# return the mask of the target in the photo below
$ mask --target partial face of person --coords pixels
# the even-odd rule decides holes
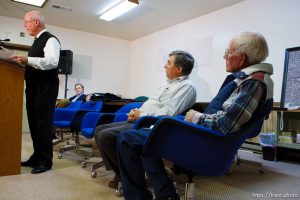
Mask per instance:
[[[233,73],[238,71],[242,69],[245,61],[245,59],[244,61],[245,55],[241,53],[238,53],[232,44],[231,42],[225,52],[224,57],[224,58],[226,61],[226,71],[229,72]]]
[[[83,87],[80,85],[76,85],[75,90],[75,91],[77,95],[83,93],[84,91],[83,92]]]
[[[36,36],[38,32],[37,31],[39,20],[35,19],[33,19],[31,14],[26,14],[24,17],[24,26],[26,31],[28,35],[32,36]]]
[[[166,74],[167,78],[171,80],[179,77],[180,75],[181,77],[182,71],[181,67],[179,67],[175,66],[174,62],[175,58],[175,55],[173,55],[169,57],[167,62],[164,66],[164,67],[166,70]]]

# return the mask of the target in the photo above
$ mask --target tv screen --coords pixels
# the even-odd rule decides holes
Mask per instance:
[[[280,103],[281,108],[294,109],[299,109],[300,107],[300,47],[293,47],[295,48],[290,48],[286,49],[285,54],[285,60],[284,67],[283,80],[281,96],[281,105]]]

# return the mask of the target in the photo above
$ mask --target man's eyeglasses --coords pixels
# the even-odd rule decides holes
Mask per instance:
[[[25,24],[35,21],[36,19],[32,20],[30,20],[28,21],[24,20],[24,22]]]
[[[232,51],[230,49],[226,49],[225,52],[226,57],[227,55],[232,54]]]
[[[232,54],[239,55],[240,53],[240,52],[229,50],[231,49],[226,49],[225,52],[225,56],[229,56],[227,55]]]

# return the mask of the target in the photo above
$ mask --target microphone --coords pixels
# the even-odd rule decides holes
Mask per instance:
[[[1,40],[0,38],[0,48],[1,46],[0,51],[2,49],[1,45],[3,45],[3,42],[10,42],[10,39],[5,39]]]
[[[10,39],[5,39],[1,40],[0,38],[0,42],[10,42]]]

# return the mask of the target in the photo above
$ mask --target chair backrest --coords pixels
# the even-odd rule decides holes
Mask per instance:
[[[80,106],[80,102],[74,102],[74,104],[70,109],[69,107],[65,108],[56,108],[54,113],[54,117],[53,121],[54,127],[61,128],[70,128],[70,126],[76,114],[79,110]]]
[[[98,112],[88,112],[84,117],[82,121],[81,128],[81,132],[83,136],[90,139],[91,138],[94,136],[94,130],[98,124],[98,122],[102,114]]]
[[[133,102],[135,103],[130,103],[125,105],[118,110],[115,114],[113,121],[113,122],[117,122],[126,121],[128,118],[127,113],[131,112],[129,111],[135,108],[140,108],[142,104],[142,102]]]
[[[130,103],[123,106],[117,111],[114,113],[106,113],[92,112],[88,112],[84,117],[82,121],[81,128],[82,135],[86,137],[87,138],[92,138],[94,135],[94,130],[98,125],[107,123],[118,122],[127,120],[127,116],[126,114],[131,111],[130,110],[135,108],[139,108],[142,104],[141,102],[133,102],[135,103]]]
[[[59,108],[55,108],[54,117],[54,126],[57,127],[64,128],[69,127],[73,118],[78,110],[79,110],[82,103],[82,101],[74,101],[76,102],[72,102],[67,106],[69,107]]]
[[[80,106],[79,110],[90,111],[95,111],[99,112],[102,108],[103,106],[103,102],[101,101],[89,101],[82,103]]]
[[[76,101],[72,102],[65,108],[70,109],[79,109],[81,105],[83,102],[81,101]]]
[[[146,101],[150,98],[146,96],[139,96],[133,99],[136,101],[145,102]]]
[[[265,120],[269,118],[270,111],[271,113],[273,106],[273,97],[272,99],[268,99],[260,110],[259,117],[257,118],[263,118],[261,119]],[[261,126],[257,126],[255,130],[250,133],[249,134],[247,138],[252,138],[257,136],[260,132],[262,128],[263,123],[262,125],[261,123]],[[256,116],[254,119],[251,120],[255,120]]]
[[[118,110],[114,113],[116,114],[123,113],[129,113],[132,109],[136,108],[140,108],[142,104],[142,102],[132,102],[134,103],[129,103],[123,106]]]

